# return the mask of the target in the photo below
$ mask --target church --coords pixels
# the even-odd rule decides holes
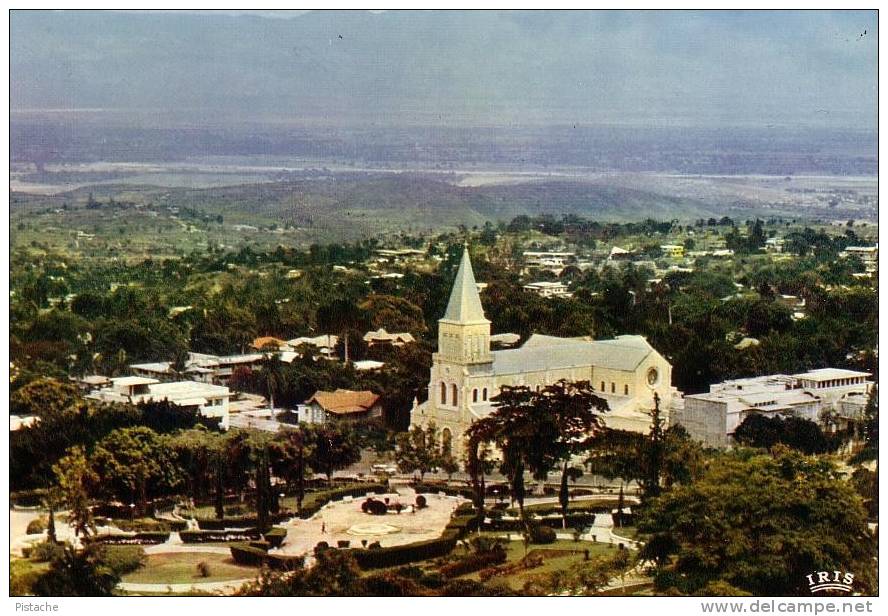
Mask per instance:
[[[665,418],[672,403],[681,395],[671,384],[671,366],[642,336],[626,335],[609,340],[593,340],[589,338],[564,338],[534,334],[519,348],[491,351],[491,323],[485,316],[467,248],[462,257],[444,317],[439,320],[438,351],[434,354],[428,389],[428,400],[414,405],[411,414],[411,427],[434,423],[441,432],[443,443],[453,443],[454,454],[461,455],[464,431],[477,419],[483,418],[495,409],[491,400],[503,386],[526,386],[539,389],[563,379],[570,381],[589,381],[598,395],[608,400],[610,411],[604,414],[604,424],[611,428],[647,432],[650,428],[649,410],[653,408],[655,392],[659,395]]]

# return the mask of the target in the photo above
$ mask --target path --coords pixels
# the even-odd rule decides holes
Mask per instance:
[[[374,516],[362,512],[360,507],[365,497],[349,498],[329,502],[309,519],[294,518],[283,524],[289,533],[280,548],[270,550],[270,553],[291,554],[296,555],[310,553],[321,540],[334,547],[339,540],[348,541],[354,547],[359,547],[364,539],[369,543],[378,541],[385,547],[417,542],[439,537],[450,520],[454,510],[465,500],[459,497],[424,493],[429,506],[414,513],[405,511],[400,514],[391,512],[383,516]],[[375,495],[377,499],[389,498],[392,502],[399,501],[407,505],[415,503],[416,493],[412,488],[398,486],[398,492]],[[353,527],[357,525],[387,525],[395,528],[393,533],[357,534]]]
[[[122,582],[116,587],[119,589],[131,593],[182,594],[190,592],[202,592],[222,594],[231,594],[247,583],[254,580],[249,579],[226,580],[228,581],[176,584],[128,583]]]

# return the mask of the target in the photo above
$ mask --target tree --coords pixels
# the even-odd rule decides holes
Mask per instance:
[[[860,462],[874,460],[878,461],[878,430],[879,424],[878,401],[878,385],[873,385],[870,391],[867,403],[864,409],[863,435],[864,445],[860,452],[854,456],[854,462]]]
[[[424,475],[441,464],[441,450],[438,440],[438,431],[433,421],[424,429],[419,426],[415,426],[407,433],[398,436],[395,457],[400,471],[404,473],[419,472],[421,482],[424,478]]]
[[[751,414],[737,427],[734,433],[734,437],[737,442],[744,445],[769,449],[778,444],[786,445],[807,454],[825,453],[831,449],[831,443],[817,424],[807,419],[796,417],[770,417],[759,414]]]
[[[264,569],[257,580],[244,585],[237,594],[243,596],[362,596],[367,594],[361,571],[353,557],[346,550],[328,549],[316,553],[316,564],[309,569],[298,565],[293,571],[283,572]]]
[[[276,475],[284,479],[289,490],[296,490],[297,510],[301,512],[302,504],[305,494],[305,475],[307,467],[306,460],[306,435],[302,428],[297,429],[287,429],[280,433],[271,446],[272,460],[272,467]]]
[[[258,527],[261,532],[266,532],[270,527],[270,514],[274,506],[275,498],[272,493],[271,477],[268,448],[264,446],[259,455],[259,459],[256,470],[256,506],[258,517]]]
[[[33,586],[34,593],[38,596],[58,596],[80,597],[111,596],[120,579],[119,574],[106,564],[104,550],[100,544],[90,543],[79,551],[70,545],[66,545],[60,555],[52,561],[49,569],[36,580]]]
[[[657,561],[655,583],[662,592],[672,587],[685,594],[698,594],[711,582],[724,582],[759,597],[808,594],[807,575],[814,571],[838,570],[855,572],[855,592],[870,593],[876,589],[875,561],[876,543],[869,528],[861,499],[832,463],[822,458],[807,457],[780,445],[767,455],[741,449],[712,459],[702,478],[690,484],[680,485],[647,502],[638,522],[639,531],[651,535],[640,556]]]
[[[352,432],[347,426],[331,421],[321,425],[313,427],[310,431],[306,431],[306,435],[310,440],[311,446],[307,458],[308,465],[316,472],[322,473],[327,476],[328,482],[332,482],[332,475],[337,470],[343,469],[359,461],[361,452]]]
[[[543,418],[551,427],[543,432],[543,446],[551,447],[551,458],[562,462],[561,488],[559,494],[559,502],[562,508],[563,528],[566,528],[566,521],[569,504],[569,495],[567,484],[571,471],[570,460],[585,451],[592,445],[594,436],[601,428],[600,414],[609,411],[609,406],[606,400],[596,395],[588,380],[570,383],[565,380],[560,380],[556,383],[546,387],[540,393],[540,402]],[[539,470],[540,474],[547,471],[544,461]]]
[[[644,451],[645,457],[644,461],[647,472],[645,487],[645,495],[650,497],[659,495],[661,488],[661,481],[665,456],[665,419],[660,412],[660,400],[659,396],[655,391],[654,396],[654,406],[650,413],[651,419],[651,425]]]
[[[98,442],[90,458],[90,464],[100,479],[102,491],[122,501],[135,504],[139,513],[144,513],[147,509],[148,498],[170,494],[180,484],[180,478],[173,460],[172,452],[156,432],[146,427],[134,427],[115,430]]]
[[[74,526],[75,536],[87,536],[95,530],[95,526],[90,506],[90,493],[96,488],[98,477],[91,467],[82,447],[77,446],[70,449],[67,455],[58,462],[53,468],[61,493],[62,499],[69,512],[69,517]]]

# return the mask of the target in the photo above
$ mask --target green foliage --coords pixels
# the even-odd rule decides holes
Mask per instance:
[[[26,534],[38,534],[42,533],[47,530],[47,526],[46,521],[42,518],[36,518],[28,523],[26,530]]]
[[[144,565],[147,559],[144,549],[140,546],[128,545],[110,547],[105,549],[103,559],[106,565],[117,575],[121,577],[129,573],[136,571]]]
[[[867,593],[875,590],[875,543],[867,525],[866,515],[860,498],[829,462],[779,448],[771,455],[757,455],[743,450],[714,458],[701,479],[689,485],[676,486],[648,503],[638,524],[639,531],[652,536],[643,550],[643,556],[654,560],[669,574],[657,578],[660,591],[674,585],[682,594],[695,594],[712,582],[722,581],[757,596],[801,595],[807,592],[806,575],[812,571],[840,569],[854,571],[857,591]]]
[[[33,584],[34,594],[38,596],[56,596],[79,597],[110,596],[120,580],[120,576],[105,562],[105,551],[101,546],[89,544],[81,550],[77,550],[71,546],[66,546],[60,556],[53,560],[48,571],[40,576]]]
[[[50,541],[46,541],[34,545],[29,557],[36,562],[50,562],[62,556],[65,548],[63,544],[55,543]]]
[[[556,532],[551,527],[539,524],[531,524],[529,527],[529,539],[531,544],[550,544],[556,542]]]
[[[173,453],[162,438],[148,427],[134,427],[115,430],[98,442],[90,458],[91,465],[100,480],[99,487],[103,493],[123,502],[136,504],[140,512],[146,511],[148,498],[169,494],[180,485],[181,478],[173,462]]]
[[[758,414],[751,414],[737,427],[734,433],[734,437],[737,442],[744,445],[769,449],[778,443],[791,447],[809,455],[823,453],[834,450],[838,443],[835,439],[828,438],[817,424],[809,420],[796,417],[769,417]]]

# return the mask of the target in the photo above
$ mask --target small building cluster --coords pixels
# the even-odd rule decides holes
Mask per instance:
[[[869,373],[833,368],[825,368],[794,375],[771,375],[725,381],[711,386],[709,392],[685,395],[672,409],[670,423],[683,425],[691,437],[710,447],[726,447],[732,444],[734,431],[750,414],[761,414],[771,417],[793,416],[824,424],[827,412],[840,422],[840,428],[862,420],[868,394],[873,384],[869,379]]]
[[[201,416],[219,420],[221,429],[227,430],[229,426],[229,406],[230,392],[228,387],[195,381],[162,382],[156,379],[138,376],[111,378],[108,385],[91,391],[86,397],[100,402],[138,404],[149,402],[169,402],[181,408],[197,410]]]

